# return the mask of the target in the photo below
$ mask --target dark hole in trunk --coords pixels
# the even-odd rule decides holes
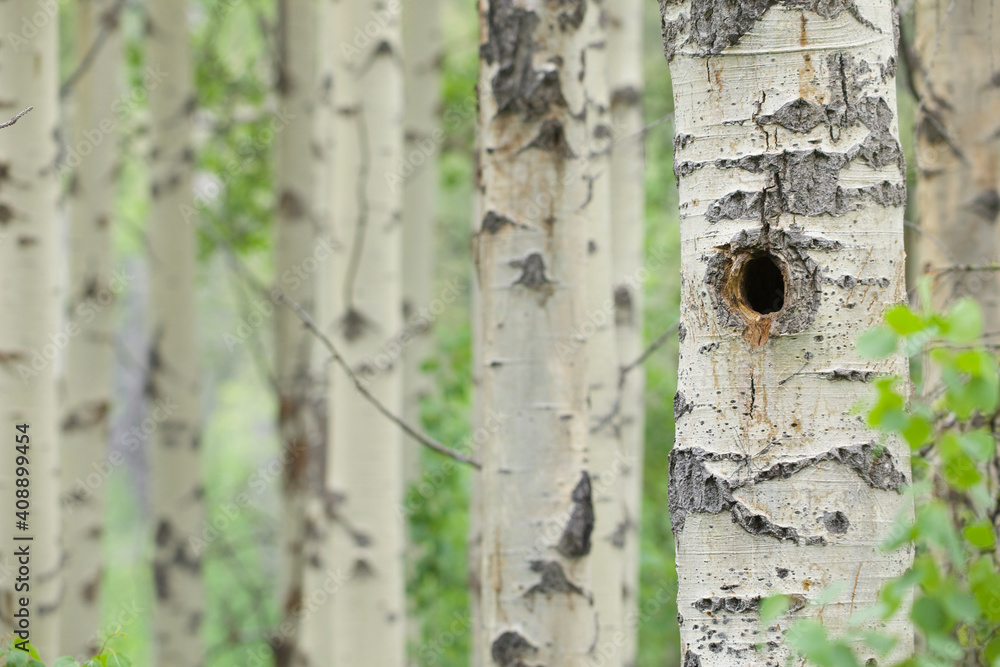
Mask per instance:
[[[767,314],[780,311],[784,304],[785,292],[784,278],[781,270],[772,257],[768,256],[761,256],[749,260],[742,271],[742,294],[748,307],[759,314]]]

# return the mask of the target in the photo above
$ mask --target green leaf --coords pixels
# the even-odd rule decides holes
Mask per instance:
[[[759,612],[760,622],[764,625],[769,625],[778,618],[787,613],[790,607],[790,598],[785,595],[774,595],[762,599],[759,606]]]
[[[53,663],[52,667],[79,667],[79,663],[73,658],[69,656],[64,656],[59,658]]]
[[[996,635],[983,647],[983,656],[987,665],[994,665],[1000,661],[1000,635]]]
[[[921,597],[915,600],[910,615],[915,624],[922,630],[929,635],[946,633],[951,627],[949,617],[944,607],[937,599],[929,597]]]
[[[986,550],[990,550],[994,547],[996,540],[993,524],[987,520],[982,520],[968,525],[963,529],[963,534],[968,542],[979,549]]]
[[[858,350],[861,355],[870,358],[883,358],[890,355],[896,350],[897,344],[897,338],[896,334],[885,328],[878,328],[867,331],[863,333],[858,342]]]
[[[956,343],[968,343],[976,341],[981,335],[983,322],[981,311],[976,301],[971,298],[966,297],[955,303],[950,310],[947,317],[948,328],[947,326],[946,336],[949,341]]]
[[[904,336],[923,330],[925,327],[925,323],[923,319],[911,311],[905,303],[900,303],[890,309],[886,314],[885,319],[888,325],[897,333]]]
[[[881,655],[885,655],[894,647],[897,642],[895,638],[884,634],[872,631],[866,631],[862,633],[862,637],[865,643],[874,650]]]
[[[989,461],[996,455],[997,449],[996,443],[991,433],[982,429],[978,429],[958,435],[958,442],[962,449],[973,458],[981,462]]]
[[[12,648],[4,657],[5,657],[7,665],[11,667],[26,667],[31,657],[28,653],[21,650]]]

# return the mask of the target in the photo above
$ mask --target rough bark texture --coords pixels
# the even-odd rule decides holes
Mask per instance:
[[[965,270],[958,268],[994,265],[998,262],[997,222],[1000,218],[1000,20],[1000,10],[987,3],[959,0],[953,3],[936,0],[922,0],[916,6],[917,30],[911,62],[913,79],[921,97],[917,122],[917,159],[918,173],[917,204],[921,229],[918,250],[921,265],[933,275],[936,307],[945,307],[960,296],[973,296],[983,307],[985,330],[991,332],[1000,328],[1000,277],[995,269]]]
[[[0,522],[0,635],[8,636],[16,629],[13,617],[25,592],[15,592],[21,557],[14,554],[22,544],[29,548],[31,582],[29,607],[31,640],[46,661],[54,660],[59,648],[58,617],[63,580],[59,506],[59,420],[56,385],[56,359],[68,333],[61,325],[57,271],[61,262],[57,224],[58,181],[56,168],[58,113],[57,23],[49,19],[30,40],[17,41],[6,36],[0,44],[0,89],[3,93],[0,115],[10,118],[31,104],[35,109],[13,126],[0,131],[0,361],[0,435],[6,444],[0,469],[0,494],[4,509]],[[28,530],[15,527],[16,489],[15,447],[19,424],[28,424],[29,500]],[[20,27],[22,18],[39,10],[30,0],[12,0],[0,4],[0,25]],[[32,536],[31,542],[14,542],[14,537]]]
[[[642,35],[643,13],[641,0],[606,0],[608,16],[608,41],[611,114],[614,141],[610,163],[613,269],[614,283],[614,313],[619,366],[630,363],[641,355],[644,303],[641,276],[644,263],[644,144],[642,106],[643,87],[642,68]],[[623,454],[622,467],[625,520],[623,533],[624,565],[623,601],[624,623],[623,665],[632,667],[637,659],[638,639],[637,617],[639,584],[639,535],[644,447],[644,422],[645,376],[641,365],[630,371],[621,389],[618,424]]]
[[[338,38],[332,40],[340,55],[335,76],[333,219],[337,257],[332,264],[332,334],[340,350],[368,388],[394,414],[402,410],[402,361],[382,345],[402,329],[402,264],[401,191],[394,191],[385,176],[399,167],[403,148],[403,81],[400,19],[398,12],[386,8],[377,0],[340,0]],[[403,483],[402,457],[403,435],[398,427],[378,413],[341,373],[332,378],[325,515],[330,531],[330,567],[348,577],[333,597],[331,666],[382,665],[393,667],[405,664],[406,645],[403,552],[405,548],[405,522],[400,517]],[[370,39],[360,41],[356,27],[374,23],[371,16],[382,16],[378,33]]]
[[[146,40],[148,63],[170,73],[149,92],[151,152],[151,205],[148,231],[151,280],[147,398],[152,414],[167,412],[151,439],[154,535],[153,575],[155,590],[155,654],[158,667],[195,667],[203,663],[203,648],[200,635],[204,614],[200,539],[204,524],[203,487],[200,475],[200,395],[195,288],[196,266],[196,218],[183,215],[192,205],[191,181],[194,156],[190,136],[190,116],[195,104],[187,32],[186,3],[175,0],[153,0],[149,3]]]
[[[480,647],[482,665],[569,667],[584,663],[595,645],[597,628],[590,578],[594,514],[588,449],[586,339],[581,333],[586,307],[586,261],[588,200],[586,102],[583,86],[587,32],[582,26],[587,12],[596,10],[587,0],[568,2],[481,0],[480,145],[483,221],[475,242],[481,315],[481,408],[506,416],[482,447],[481,499],[483,510],[481,620],[485,640]]]
[[[624,456],[617,418],[607,419],[615,410],[618,397],[618,352],[615,335],[610,174],[610,155],[613,139],[608,78],[607,35],[607,15],[604,0],[590,4],[583,24],[588,36],[585,53],[586,143],[581,149],[588,161],[584,178],[589,188],[589,196],[582,211],[587,221],[587,307],[579,335],[586,338],[588,380],[589,444],[593,493],[594,530],[591,560],[593,598],[598,621],[597,641],[592,653],[607,667],[622,667],[625,647],[623,642],[624,528],[627,522],[624,501]]]
[[[823,624],[835,635],[853,611],[871,605],[883,580],[903,572],[913,555],[906,551],[883,554],[878,549],[898,514],[912,510],[899,488],[909,477],[908,448],[895,440],[880,446],[851,408],[868,393],[865,379],[875,372],[906,376],[907,367],[900,356],[878,363],[863,361],[854,348],[859,333],[878,322],[886,307],[905,298],[903,240],[904,175],[895,114],[895,29],[889,0],[838,3],[689,1],[661,4],[664,38],[675,94],[675,169],[680,185],[682,264],[680,371],[674,406],[677,434],[670,465],[669,502],[677,546],[678,600],[685,665],[784,664],[788,653],[779,630],[791,619],[761,631],[754,601],[779,592],[807,601],[834,582],[846,582],[845,592],[824,606],[795,605],[791,617],[822,615]],[[912,649],[912,631],[901,618],[888,629],[899,637],[898,653]]]
[[[69,321],[81,329],[67,344],[61,447],[63,533],[66,585],[62,603],[60,653],[75,656],[81,662],[95,654],[103,638],[99,636],[104,485],[86,481],[108,456],[115,312],[117,296],[125,286],[112,273],[112,237],[118,165],[117,134],[103,129],[116,116],[111,106],[120,94],[121,46],[114,0],[87,0],[78,4],[76,43],[77,62],[81,62],[103,30],[108,32],[87,73],[76,83],[70,147],[79,157],[72,171],[70,196]]]
[[[318,3],[314,0],[280,0],[279,5],[277,87],[281,108],[295,120],[276,137],[276,173],[278,196],[275,230],[275,268],[278,289],[317,319],[318,287],[331,254],[330,243],[319,218],[318,202],[321,192],[317,178],[324,174],[325,151],[312,149],[316,140],[314,118],[317,105],[316,76]],[[277,585],[282,613],[281,642],[274,646],[277,667],[314,665],[319,656],[312,654],[309,646],[300,647],[300,626],[307,592],[303,589],[306,509],[310,487],[309,472],[317,467],[317,458],[325,433],[325,395],[322,391],[323,352],[291,308],[277,306],[275,313],[275,372],[278,397],[278,423],[284,466],[280,580]]]

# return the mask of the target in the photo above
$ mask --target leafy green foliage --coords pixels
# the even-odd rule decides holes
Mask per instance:
[[[106,643],[94,657],[81,663],[69,656],[58,657],[50,667],[131,667],[133,663],[129,659],[110,648]],[[8,648],[0,648],[0,667],[46,667],[34,646],[29,643],[27,652],[12,645]],[[119,635],[117,631],[112,637]]]
[[[886,437],[903,439],[910,445],[913,457],[915,511],[913,517],[900,520],[892,537],[882,546],[887,549],[913,547],[916,554],[912,567],[882,588],[876,607],[856,614],[849,632],[832,639],[818,621],[799,621],[786,632],[789,644],[812,664],[835,667],[861,667],[860,653],[877,655],[878,665],[893,647],[893,637],[860,628],[863,620],[885,621],[898,614],[907,614],[917,633],[917,654],[895,657],[897,667],[934,667],[946,665],[1000,665],[1000,566],[996,544],[1000,516],[997,441],[996,431],[1000,390],[997,354],[977,344],[982,334],[982,316],[975,301],[963,298],[943,314],[927,310],[920,312],[900,303],[888,311],[883,325],[860,338],[859,349],[870,357],[883,357],[901,349],[922,363],[924,381],[911,389],[897,378],[882,378],[874,383],[875,397],[866,421]],[[777,601],[765,607],[773,619],[783,611]]]

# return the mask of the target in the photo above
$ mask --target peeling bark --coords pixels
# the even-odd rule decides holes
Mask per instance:
[[[661,3],[665,43],[675,93],[675,174],[679,182],[682,250],[681,359],[675,409],[677,436],[671,456],[668,498],[677,545],[678,607],[699,610],[706,618],[680,626],[686,665],[783,664],[789,654],[779,630],[758,628],[756,600],[778,592],[797,597],[796,616],[815,615],[817,607],[805,605],[814,582],[855,581],[858,562],[867,564],[853,601],[855,608],[874,602],[880,582],[903,571],[911,560],[908,552],[884,554],[876,548],[897,515],[908,510],[906,497],[898,493],[909,473],[908,449],[896,440],[877,446],[852,409],[877,374],[907,375],[902,357],[868,363],[855,352],[856,336],[879,320],[886,306],[905,298],[902,223],[905,185],[895,112],[893,15],[888,0],[850,2],[685,0]],[[846,626],[848,604],[826,605],[822,622],[833,632]],[[887,629],[899,637],[900,656],[912,647],[912,631],[898,618]],[[724,623],[747,623],[738,633],[722,629]]]

